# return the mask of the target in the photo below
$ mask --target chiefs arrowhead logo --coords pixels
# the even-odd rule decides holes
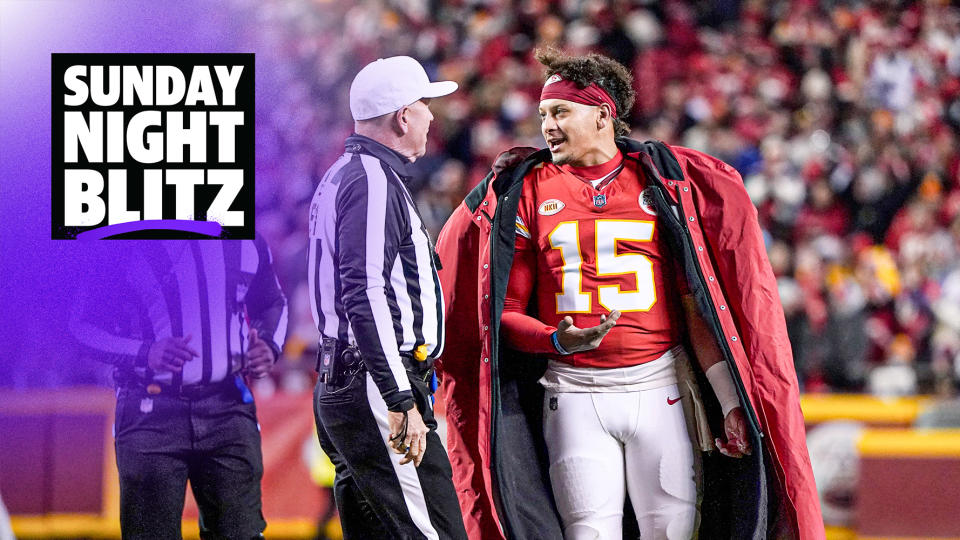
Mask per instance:
[[[556,82],[563,80],[560,74],[554,74],[548,78],[544,84],[544,88],[545,87]]]
[[[539,206],[538,213],[544,216],[550,216],[556,214],[565,208],[565,204],[561,201],[557,199],[550,199],[545,201]]]

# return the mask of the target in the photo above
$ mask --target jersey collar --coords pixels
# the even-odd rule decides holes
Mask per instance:
[[[401,177],[406,179],[413,176],[412,172],[410,168],[412,164],[408,158],[378,142],[370,138],[354,133],[347,138],[345,142],[345,151],[353,153],[364,153],[372,156],[384,162]]]
[[[617,154],[612,158],[606,162],[598,165],[578,167],[570,165],[564,165],[559,167],[586,181],[590,181],[604,179],[619,168],[623,164],[624,156],[622,152],[618,149]]]

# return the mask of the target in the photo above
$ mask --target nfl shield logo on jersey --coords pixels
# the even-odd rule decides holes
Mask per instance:
[[[604,194],[598,194],[600,195],[595,195],[593,198],[593,202],[595,206],[599,208],[605,206],[607,201],[606,199],[606,195]]]

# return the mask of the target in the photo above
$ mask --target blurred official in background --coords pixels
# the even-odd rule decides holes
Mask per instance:
[[[90,352],[115,366],[117,404],[114,428],[121,494],[121,529],[124,538],[180,538],[186,483],[189,478],[200,513],[201,538],[260,539],[266,525],[261,512],[261,479],[263,471],[259,429],[253,398],[242,376],[265,377],[280,354],[287,325],[287,306],[275,274],[268,245],[259,237],[255,240],[229,241],[141,241],[116,264],[116,280],[85,284],[70,322],[72,333]]]
[[[0,540],[12,540],[16,537],[14,537],[10,522],[9,515],[3,503],[2,499],[0,499]]]
[[[350,90],[351,111],[355,122],[355,134],[346,139],[345,152],[328,170],[318,186],[311,204],[309,266],[312,312],[321,334],[317,368],[320,376],[315,391],[315,412],[320,443],[336,466],[335,494],[345,538],[466,538],[454,488],[451,467],[438,435],[431,405],[433,358],[442,351],[444,332],[442,295],[431,241],[404,181],[411,177],[407,167],[426,152],[427,135],[433,116],[429,109],[429,99],[453,93],[458,85],[449,81],[431,83],[422,66],[411,57],[383,58],[367,65],[356,75]]]

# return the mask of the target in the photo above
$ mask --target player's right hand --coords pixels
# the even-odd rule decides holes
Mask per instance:
[[[602,314],[600,324],[590,328],[579,328],[574,325],[572,317],[566,316],[557,326],[557,339],[563,349],[571,353],[591,350],[597,348],[603,339],[615,325],[621,314],[618,310],[614,310],[607,316]]]
[[[151,346],[148,352],[147,359],[148,367],[154,371],[159,372],[172,372],[177,373],[181,372],[183,364],[195,357],[200,355],[189,345],[192,335],[184,337],[168,337],[155,342]]]

